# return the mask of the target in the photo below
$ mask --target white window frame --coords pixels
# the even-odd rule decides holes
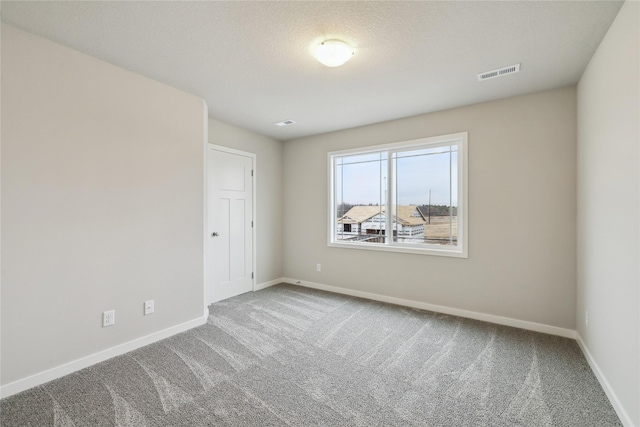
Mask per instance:
[[[332,247],[406,253],[441,256],[464,258],[468,258],[468,132],[451,134],[394,143],[377,145],[353,149],[334,151],[328,153],[328,225],[327,231],[328,241],[328,246]],[[392,238],[388,238],[386,243],[348,242],[335,240],[337,225],[336,211],[334,205],[336,189],[335,168],[335,158],[348,155],[365,154],[388,150],[393,151],[403,151],[428,146],[435,147],[448,145],[457,145],[458,152],[457,167],[458,172],[457,189],[458,198],[457,215],[458,226],[456,246],[425,245],[418,248],[414,246],[410,247],[406,244],[394,242]],[[387,199],[384,206],[390,206],[393,185],[391,156],[389,152],[387,165],[388,169],[387,176],[391,178],[387,180]],[[391,221],[393,216],[387,216],[386,230],[392,230]]]

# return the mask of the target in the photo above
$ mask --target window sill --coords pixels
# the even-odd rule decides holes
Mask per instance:
[[[380,244],[362,243],[347,243],[329,242],[327,246],[346,249],[368,250],[388,252],[405,253],[423,255],[438,256],[460,258],[468,258],[467,250],[458,248],[452,249],[420,248],[415,248],[403,246],[393,246]]]

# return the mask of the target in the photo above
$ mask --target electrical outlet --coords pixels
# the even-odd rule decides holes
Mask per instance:
[[[321,264],[318,263],[316,267],[316,271],[319,272],[321,272]]]
[[[115,310],[111,310],[103,312],[103,327],[111,326],[115,324]]]
[[[149,315],[154,313],[154,300],[149,300],[144,302],[144,316]]]

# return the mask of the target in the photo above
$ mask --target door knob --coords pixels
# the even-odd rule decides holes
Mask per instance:
[[[214,237],[220,236],[219,235],[219,233],[215,232],[213,232],[211,236]]]

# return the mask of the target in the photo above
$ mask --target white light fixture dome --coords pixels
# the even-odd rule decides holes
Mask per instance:
[[[316,57],[319,62],[328,67],[335,67],[345,64],[354,54],[354,50],[349,45],[342,41],[338,40],[326,40],[316,47]]]

